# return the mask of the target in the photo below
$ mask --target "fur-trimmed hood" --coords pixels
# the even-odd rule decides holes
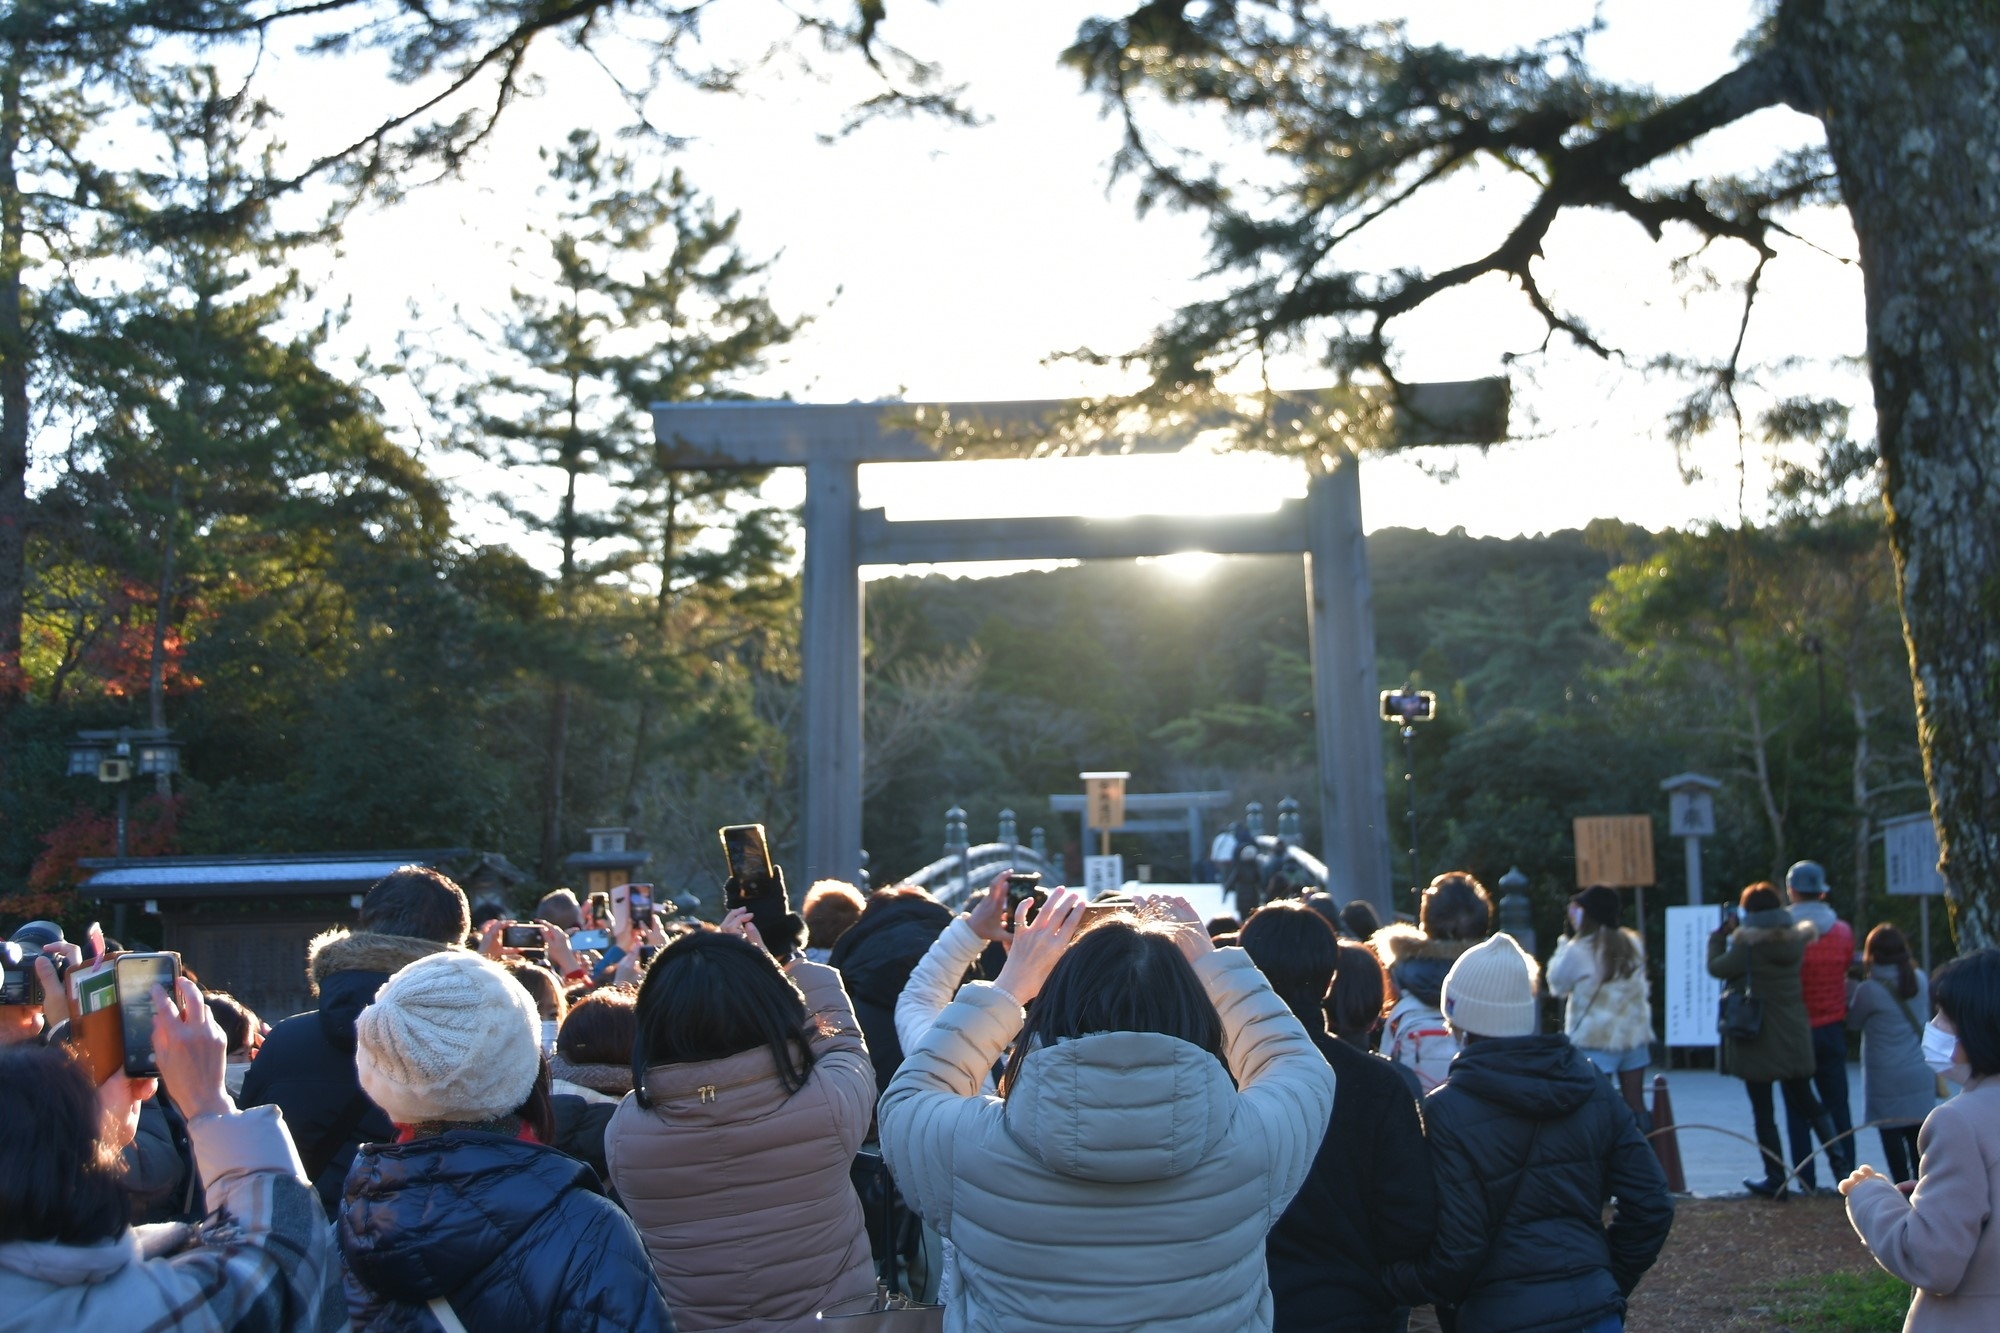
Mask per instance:
[[[327,978],[341,972],[364,972],[393,974],[410,963],[452,947],[422,938],[357,931],[336,927],[313,938],[308,945],[308,981],[316,997]]]
[[[1785,924],[1769,923],[1748,924],[1751,918],[1767,916],[1769,913],[1753,913],[1735,933],[1734,938],[1747,947],[1776,942],[1790,935],[1796,935],[1802,944],[1810,944],[1821,932],[1813,923],[1804,921]]]
[[[632,1067],[599,1063],[573,1063],[557,1052],[547,1058],[552,1079],[569,1083],[612,1098],[619,1098],[633,1090]]]
[[[1440,1005],[1442,985],[1455,960],[1481,942],[1476,940],[1434,940],[1417,927],[1398,922],[1384,927],[1371,936],[1369,946],[1383,963],[1398,991],[1434,1010]]]

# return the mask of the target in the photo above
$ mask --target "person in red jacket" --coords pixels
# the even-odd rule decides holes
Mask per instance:
[[[1801,986],[1812,1035],[1816,1066],[1813,1081],[1829,1125],[1815,1125],[1825,1149],[1833,1180],[1838,1181],[1854,1170],[1856,1160],[1848,1093],[1846,1017],[1846,981],[1855,953],[1853,932],[1848,924],[1840,920],[1826,900],[1829,888],[1823,868],[1814,861],[1800,861],[1792,866],[1785,877],[1794,919],[1812,924],[1819,934],[1806,948],[1801,966]],[[1810,1190],[1817,1184],[1810,1158],[1798,1173],[1801,1186]],[[1790,1126],[1794,1143],[1802,1140],[1804,1125]],[[1788,1103],[1788,1118],[1796,1115]]]

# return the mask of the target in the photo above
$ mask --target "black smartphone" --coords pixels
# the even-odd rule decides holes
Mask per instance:
[[[658,950],[655,945],[641,945],[637,952],[638,964],[642,969],[650,965]]]
[[[538,949],[543,947],[545,942],[542,930],[539,926],[532,924],[509,923],[503,926],[501,933],[501,943],[503,947],[518,949]]]
[[[588,908],[588,926],[600,930],[607,930],[611,927],[612,917],[611,898],[609,892],[599,891],[590,894],[587,900]]]
[[[153,1038],[154,1003],[152,993],[154,986],[162,987],[171,997],[175,994],[175,982],[180,974],[180,959],[177,953],[165,951],[146,953],[128,953],[117,956],[114,966],[124,1048],[124,1072],[129,1077],[150,1077],[158,1074]]]
[[[1034,910],[1038,910],[1048,899],[1048,892],[1040,887],[1042,876],[1034,872],[1009,872],[1005,886],[1006,900],[1004,928],[1010,934],[1016,930],[1017,924],[1025,924],[1032,919],[1033,912],[1020,913],[1021,905],[1032,902]]]

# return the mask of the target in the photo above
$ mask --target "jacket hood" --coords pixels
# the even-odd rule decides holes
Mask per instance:
[[[620,1097],[633,1090],[633,1074],[630,1066],[595,1063],[575,1063],[565,1059],[559,1052],[547,1058],[551,1079],[567,1082],[609,1096]]]
[[[1005,1103],[1004,1121],[1012,1138],[1053,1172],[1077,1179],[1121,1184],[1171,1179],[1189,1171],[1211,1153],[1227,1131],[1236,1105],[1236,1089],[1220,1060],[1186,1041],[1156,1033],[1112,1032],[1064,1041],[1029,1054]]]
[[[1813,899],[1793,903],[1788,910],[1795,922],[1810,924],[1820,936],[1827,934],[1838,920],[1837,914],[1832,906],[1823,900]]]
[[[1471,1043],[1453,1059],[1445,1087],[1455,1088],[1529,1119],[1550,1120],[1565,1117],[1581,1107],[1595,1092],[1602,1078],[1564,1034],[1544,1034],[1526,1037],[1481,1039]]]
[[[350,1270],[367,1288],[390,1300],[421,1304],[473,1283],[571,1190],[598,1192],[590,1167],[554,1149],[496,1134],[457,1129],[435,1137],[365,1149],[354,1161],[336,1234]]]
[[[1780,910],[1751,913],[1744,916],[1743,923],[1735,933],[1735,940],[1747,947],[1774,942],[1788,935],[1795,934],[1805,943],[1809,943],[1820,935],[1819,929],[1810,921],[1794,921],[1791,912]]]
[[[954,918],[951,910],[933,901],[917,898],[890,898],[873,903],[837,942],[830,959],[852,997],[892,1009],[917,964]]]
[[[308,976],[318,1000],[319,1023],[326,1040],[338,1050],[353,1051],[357,1044],[355,1028],[360,1012],[372,1003],[378,990],[390,976],[412,961],[444,951],[448,946],[419,938],[335,929],[312,939],[308,951]]]

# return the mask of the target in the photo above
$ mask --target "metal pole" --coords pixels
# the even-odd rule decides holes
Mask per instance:
[[[1406,725],[1401,729],[1406,763],[1405,777],[1408,807],[1409,845],[1411,889],[1412,894],[1421,894],[1418,864],[1418,831],[1416,797],[1414,783],[1413,737],[1416,731],[1412,725]]]
[[[1703,905],[1701,850],[1701,838],[1695,835],[1684,835],[1684,842],[1688,891],[1688,904],[1692,906]]]
[[[128,836],[128,783],[120,782],[118,786],[116,809],[116,857],[120,860],[127,858]]]
[[[1930,919],[1929,903],[1931,896],[1927,894],[1920,897],[1920,911],[1923,965],[1926,976],[1930,975],[1932,968]]]

